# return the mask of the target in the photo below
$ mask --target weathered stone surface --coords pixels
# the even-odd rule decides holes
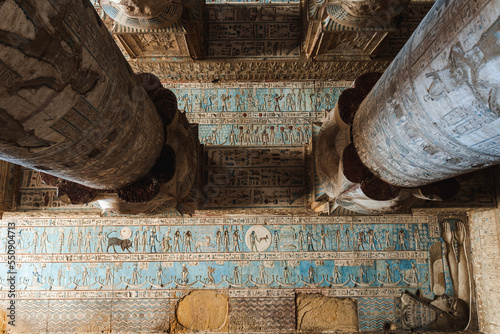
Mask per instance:
[[[357,307],[354,300],[345,298],[335,298],[329,297],[319,294],[298,294],[296,298],[297,330],[304,331],[356,331],[358,324]]]
[[[331,19],[343,25],[354,27],[362,27],[383,26],[389,24],[395,16],[397,16],[403,10],[405,5],[410,1],[406,0],[394,0],[390,1],[386,0],[378,1],[361,0],[349,1],[329,0],[327,6],[327,12]]]
[[[294,298],[230,298],[229,332],[234,333],[263,332],[293,331],[295,327],[295,302]]]
[[[224,62],[210,61],[199,61],[195,63],[177,63],[164,58],[156,61],[131,61],[130,64],[134,71],[153,73],[163,81],[169,81],[182,82],[186,81],[203,82],[231,81],[246,80],[250,81],[259,80],[351,80],[364,73],[374,71],[384,71],[390,62],[386,60],[362,61],[345,61],[341,60],[325,62],[287,61],[288,62],[266,61]]]
[[[142,18],[149,18],[159,16],[164,9],[169,5],[170,1],[158,0],[122,0],[118,1],[114,0],[116,1],[112,1],[115,7],[117,8],[126,15],[131,17]]]
[[[476,291],[477,291],[477,305],[479,321],[479,328],[483,333],[488,334],[500,333],[500,208],[485,211],[477,211],[469,214],[472,253],[473,261],[472,261]],[[496,173],[497,189],[497,199],[500,200],[500,167],[497,167]]]
[[[194,291],[179,301],[175,314],[175,320],[171,328],[172,332],[208,331],[227,331],[228,323],[228,297],[213,291]]]
[[[24,312],[19,309],[20,302],[16,300],[15,309],[12,313],[6,308],[10,306],[10,300],[2,300],[0,306],[0,333],[4,334],[19,333],[28,333],[41,332],[45,330],[46,326],[46,321],[39,321],[39,323]]]
[[[500,127],[500,54],[499,23],[500,7],[496,0],[482,1],[472,9],[469,0],[452,1],[438,1],[367,97],[360,106],[355,116],[353,126],[353,141],[361,159],[371,172],[390,184],[406,187],[422,186],[471,171],[500,163],[499,131]],[[454,17],[468,17],[449,30],[449,25]],[[477,25],[479,17],[482,23]]]
[[[92,188],[109,189],[122,187],[141,178],[152,168],[161,152],[164,137],[162,122],[154,106],[143,89],[131,74],[128,65],[89,2],[73,2],[57,1],[57,6],[48,1],[9,1],[0,1],[0,120],[0,159],[48,173]]]
[[[6,332],[7,324],[7,315],[5,311],[4,310],[0,310],[0,332],[4,333]]]
[[[88,322],[77,329],[78,332],[99,332],[103,333],[111,331],[111,314],[104,312],[93,314],[88,318]]]
[[[16,199],[19,193],[20,179],[20,168],[17,166],[9,163],[5,161],[0,160],[0,212],[12,210],[16,209],[17,204]]]

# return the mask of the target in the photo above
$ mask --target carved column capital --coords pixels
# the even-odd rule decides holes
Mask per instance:
[[[183,6],[180,0],[100,0],[99,2],[104,11],[116,22],[122,25],[134,28],[147,29],[157,29],[166,27],[178,21],[183,13]]]
[[[350,27],[360,28],[381,27],[389,25],[396,16],[401,13],[408,1],[406,0],[329,0],[326,5],[326,12],[329,17],[336,22],[342,25]]]

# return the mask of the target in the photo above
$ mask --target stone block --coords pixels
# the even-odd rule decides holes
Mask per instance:
[[[346,332],[357,331],[358,323],[357,306],[354,300],[346,298],[339,298],[327,297],[320,294],[304,294],[302,293],[297,295],[296,300],[297,330],[302,331],[342,331]]]
[[[295,303],[293,298],[231,298],[230,303],[229,332],[266,332],[293,331],[295,326]]]
[[[175,318],[171,324],[171,332],[176,333],[183,333],[197,331],[228,332],[228,320],[229,300],[227,296],[213,291],[194,291],[189,294],[180,300],[175,311]]]

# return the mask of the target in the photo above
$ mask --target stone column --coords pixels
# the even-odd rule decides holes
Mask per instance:
[[[405,187],[415,187],[431,183],[492,165],[500,163],[500,2],[496,0],[438,0],[410,39],[359,108],[354,118],[353,129],[354,144],[361,160],[371,172],[390,184]]]
[[[106,28],[88,1],[46,0],[0,0],[0,159],[31,168],[94,188],[107,189],[120,188],[140,179],[150,171],[160,155],[164,139],[163,123],[154,106],[144,90],[137,81]]]

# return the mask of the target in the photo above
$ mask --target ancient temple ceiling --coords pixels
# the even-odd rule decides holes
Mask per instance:
[[[19,211],[4,215],[4,221],[16,226],[18,277],[17,322],[33,332],[124,331],[175,332],[182,298],[193,293],[215,292],[226,298],[225,323],[222,332],[251,332],[338,331],[384,332],[388,325],[395,330],[408,331],[428,324],[436,314],[427,301],[400,297],[406,290],[429,299],[451,295],[458,284],[467,286],[472,274],[457,278],[450,270],[444,250],[456,247],[467,253],[460,258],[471,260],[469,243],[480,244],[475,235],[486,226],[468,228],[467,217],[456,213],[471,208],[491,208],[496,205],[491,176],[476,174],[458,196],[441,208],[432,202],[435,211],[383,216],[353,216],[321,217],[291,212],[304,206],[307,165],[304,145],[313,134],[324,111],[332,108],[341,90],[358,74],[372,70],[384,70],[413,27],[409,24],[400,33],[384,40],[373,58],[337,55],[328,60],[307,60],[295,51],[293,39],[272,44],[270,57],[236,54],[231,38],[222,39],[225,33],[208,35],[205,48],[213,51],[196,60],[182,54],[180,44],[183,40],[168,33],[115,31],[115,37],[134,69],[156,73],[179,98],[179,107],[193,123],[199,123],[199,138],[206,146],[203,162],[206,195],[203,204],[208,210],[190,217],[137,217],[99,216],[100,211],[92,207],[67,205],[57,198],[56,189],[42,184],[38,172],[22,169]],[[306,323],[300,302],[305,295],[330,303],[349,301],[350,323],[327,323],[318,328]],[[7,264],[8,228],[4,223],[0,229],[0,258]],[[465,301],[470,307],[470,329],[475,329],[476,303],[473,290]],[[7,284],[3,276],[0,280],[0,306],[4,309],[8,302]],[[208,33],[233,29],[230,23],[223,21],[208,29]],[[216,1],[214,6],[233,8],[223,14],[235,13],[233,5]],[[462,238],[445,240],[453,231],[461,231]],[[287,215],[263,211],[283,207]],[[245,203],[263,214],[245,212]],[[230,54],[221,54],[224,43],[230,47]],[[252,231],[259,236],[258,245],[252,240]],[[315,307],[309,315],[323,314]],[[268,7],[289,5],[271,2]],[[289,34],[293,22],[285,22]],[[491,241],[490,228],[483,233]],[[8,267],[2,264],[0,271],[6,272]],[[214,83],[235,80],[246,82]],[[280,82],[247,82],[256,80]],[[484,223],[493,220],[485,216]]]
[[[239,81],[324,80],[352,80],[360,74],[371,71],[384,71],[432,5],[434,1],[411,1],[391,24],[374,30],[353,28],[323,22],[319,31],[314,25],[307,1],[275,1],[265,0],[250,4],[242,1],[217,1],[192,1],[183,3],[185,14],[182,20],[161,29],[140,29],[127,27],[114,22],[102,9],[97,0],[93,3],[135,72],[152,72],[165,81],[197,82]]]

